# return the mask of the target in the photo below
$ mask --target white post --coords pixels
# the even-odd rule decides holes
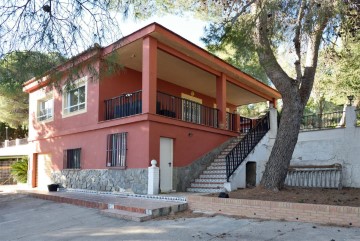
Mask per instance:
[[[16,146],[19,146],[20,144],[20,139],[16,138],[15,140]]]
[[[152,166],[148,167],[148,194],[150,195],[159,194],[159,167],[156,166],[157,162],[156,160],[152,160],[151,163]]]
[[[8,147],[9,145],[9,140],[5,140],[4,145],[4,147]]]
[[[355,128],[356,120],[355,106],[347,106],[346,109],[345,118],[346,128]]]
[[[276,138],[278,126],[277,114],[277,110],[274,108],[270,107],[269,111],[270,117],[270,128],[269,137],[273,139]]]

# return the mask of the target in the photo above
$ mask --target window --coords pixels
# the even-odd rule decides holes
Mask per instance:
[[[81,113],[86,112],[86,104],[87,90],[87,86],[86,77],[84,77],[74,82],[74,87],[69,90],[64,89],[63,100],[63,114],[66,115],[70,115],[76,113]]]
[[[127,133],[117,133],[115,134],[109,134],[107,137],[107,166],[110,167],[125,167],[126,156],[127,146]]]
[[[52,120],[53,116],[53,98],[46,98],[38,101],[38,106],[37,117],[38,121],[41,121]]]
[[[81,148],[76,148],[78,149],[69,149],[64,151],[64,167],[68,169],[80,169],[81,165],[80,166]]]

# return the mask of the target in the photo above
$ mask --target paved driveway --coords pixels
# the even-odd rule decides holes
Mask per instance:
[[[101,216],[98,210],[90,209],[31,198],[23,195],[0,193],[0,240],[24,240],[29,241],[34,240],[38,241],[57,240],[143,240],[293,240],[337,240],[360,240],[360,228],[348,228],[321,226],[321,225],[290,222],[262,221],[246,219],[236,219],[222,216],[190,218],[173,220],[162,220],[139,223]]]

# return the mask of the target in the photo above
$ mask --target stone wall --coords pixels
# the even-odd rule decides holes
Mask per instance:
[[[140,194],[146,194],[147,192],[148,173],[147,169],[137,169],[115,170],[98,169],[80,170],[69,169],[65,169],[60,171],[54,172],[52,178],[53,182],[61,184],[64,188],[85,189],[101,191],[109,191],[130,192]]]
[[[213,150],[207,153],[196,160],[191,164],[187,166],[183,167],[174,167],[173,172],[173,182],[175,190],[179,192],[183,192],[186,191],[186,188],[189,187],[194,180],[199,177],[200,174],[211,164],[214,159],[231,141],[231,139],[219,146]]]
[[[342,168],[342,186],[360,188],[360,163],[359,159],[360,153],[360,127],[355,125],[356,122],[355,107],[349,105],[346,109],[346,128],[339,128],[301,132],[299,134],[297,143],[291,160],[290,165],[297,166],[315,165],[320,166],[326,165],[341,164]],[[275,141],[276,133],[276,128],[271,127],[270,131],[260,142],[239,167],[230,179],[231,185],[231,190],[245,187],[246,172],[245,168],[248,161],[256,162],[256,174],[257,178],[256,183],[259,184],[263,174],[268,159]],[[277,123],[271,120],[270,124]]]

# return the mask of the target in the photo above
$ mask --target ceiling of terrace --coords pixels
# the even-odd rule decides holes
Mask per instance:
[[[216,76],[212,74],[169,54],[158,49],[158,72],[157,74],[158,78],[189,89],[202,94],[216,98]],[[141,72],[142,70],[142,40],[138,40],[118,49],[116,57],[112,58],[122,65]],[[265,99],[254,94],[246,90],[228,82],[227,83],[227,102],[237,106],[266,101]]]

